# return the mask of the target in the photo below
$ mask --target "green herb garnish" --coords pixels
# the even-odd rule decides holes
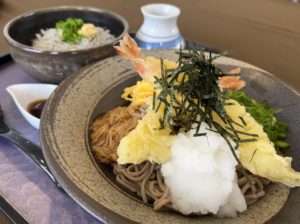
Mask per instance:
[[[224,100],[226,99],[219,87],[219,78],[228,75],[218,68],[212,63],[219,55],[212,57],[211,53],[207,59],[203,52],[192,51],[184,52],[180,48],[180,52],[176,52],[179,56],[178,63],[178,67],[173,69],[166,69],[161,59],[161,78],[155,78],[156,89],[161,91],[157,94],[154,94],[153,109],[157,111],[161,106],[163,110],[163,115],[160,119],[161,128],[170,127],[173,133],[178,133],[180,129],[185,131],[189,131],[195,123],[196,129],[194,136],[202,136],[206,133],[199,133],[202,122],[206,122],[210,129],[214,130],[220,134],[225,140],[238,163],[240,167],[243,167],[237,156],[235,151],[239,146],[239,142],[251,141],[255,141],[255,138],[241,140],[233,125],[238,123],[230,118],[224,108]],[[229,128],[223,127],[213,120],[213,113],[217,114],[220,118]],[[231,143],[235,141],[235,146]]]
[[[269,138],[274,144],[276,148],[281,149],[289,147],[289,144],[285,141],[287,125],[286,123],[277,121],[275,115],[281,111],[270,107],[265,103],[258,103],[243,92],[239,91],[228,91],[227,94],[228,97],[237,101],[242,105],[245,106],[246,110],[256,121],[262,125],[264,130],[267,134]]]
[[[81,28],[84,23],[85,22],[81,19],[75,18],[69,18],[63,21],[62,20],[56,23],[56,29],[57,29],[61,32],[62,40],[63,41],[69,43],[78,43],[83,37],[82,35],[78,34],[79,29]]]

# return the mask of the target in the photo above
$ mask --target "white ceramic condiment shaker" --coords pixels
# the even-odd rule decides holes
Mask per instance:
[[[165,48],[179,48],[180,46],[184,47],[184,40],[181,35],[178,28],[177,23],[178,16],[180,15],[180,9],[174,5],[157,3],[142,6],[141,10],[144,17],[144,21],[142,25],[136,34],[135,39],[139,47],[150,50],[150,49]]]

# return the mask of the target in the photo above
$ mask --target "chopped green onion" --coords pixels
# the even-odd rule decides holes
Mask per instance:
[[[74,18],[69,18],[63,21],[64,20],[62,20],[56,23],[56,29],[59,30],[60,33],[61,31],[62,41],[69,43],[77,43],[84,37],[78,33],[78,32],[83,25],[84,25],[84,21],[82,19]]]

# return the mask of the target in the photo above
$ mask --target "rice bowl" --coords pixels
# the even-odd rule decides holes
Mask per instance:
[[[58,84],[68,76],[82,67],[86,65],[109,56],[114,53],[112,46],[117,43],[128,30],[128,23],[123,17],[113,12],[103,9],[89,7],[73,6],[62,6],[36,10],[25,13],[9,21],[4,28],[4,36],[9,45],[9,50],[15,62],[30,75],[42,82]],[[88,48],[66,51],[44,50],[36,48],[32,46],[32,41],[36,38],[36,34],[40,33],[42,29],[46,30],[54,27],[56,22],[66,19],[71,17],[83,19],[87,23],[91,23],[98,27],[102,27],[110,31],[115,38],[100,45]]]
[[[115,40],[115,36],[111,34],[109,30],[101,27],[96,27],[96,33],[95,37],[90,40],[88,38],[84,38],[80,41],[77,43],[67,43],[63,41],[62,42],[60,31],[54,28],[42,29],[41,29],[40,33],[36,33],[36,38],[33,40],[32,47],[43,50],[50,51],[57,51],[61,52],[66,51],[70,51],[86,49],[93,48],[99,46],[105,45]]]

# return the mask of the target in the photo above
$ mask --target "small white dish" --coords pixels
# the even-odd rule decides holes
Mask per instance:
[[[6,87],[6,90],[11,96],[13,99],[19,110],[24,117],[31,125],[37,129],[39,129],[40,119],[32,115],[28,112],[28,107],[32,102],[40,100],[47,99],[52,93],[57,86],[58,85],[46,84],[17,84]]]

